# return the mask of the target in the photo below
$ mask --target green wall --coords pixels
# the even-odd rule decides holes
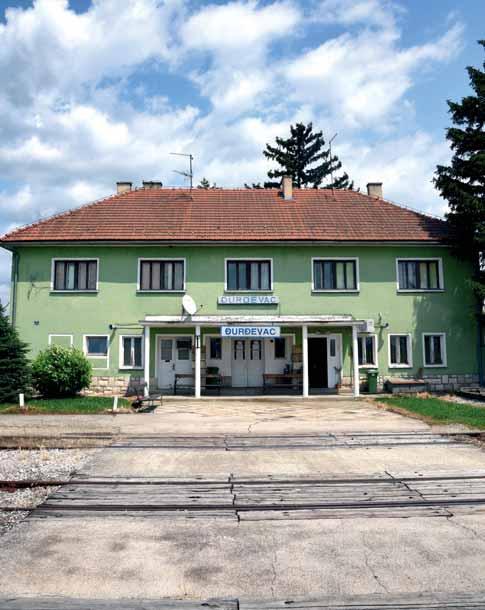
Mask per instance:
[[[379,350],[379,369],[384,374],[388,373],[387,336],[389,332],[410,332],[413,336],[413,355],[414,373],[423,365],[421,332],[447,332],[448,369],[429,369],[429,373],[477,374],[476,342],[476,324],[474,318],[474,300],[467,282],[468,270],[464,264],[451,256],[445,247],[421,246],[316,246],[277,245],[257,246],[23,246],[18,248],[19,258],[15,320],[23,339],[29,343],[33,354],[47,345],[48,334],[74,334],[74,346],[82,348],[82,334],[110,334],[110,369],[97,374],[122,374],[130,372],[118,370],[118,335],[142,333],[136,323],[147,315],[180,315],[182,294],[137,294],[137,257],[186,257],[186,289],[201,308],[200,314],[349,314],[357,318],[377,320],[379,312],[389,328],[377,330]],[[224,259],[228,257],[268,257],[273,259],[274,293],[281,301],[275,306],[219,306],[216,298],[224,293]],[[311,294],[311,257],[359,257],[360,289],[359,294],[327,293]],[[99,257],[99,290],[97,294],[55,294],[50,291],[52,257]],[[443,257],[445,291],[438,293],[398,293],[396,287],[396,261],[397,257]],[[344,330],[345,375],[350,371],[349,332]],[[133,326],[132,330],[110,331],[109,324]]]

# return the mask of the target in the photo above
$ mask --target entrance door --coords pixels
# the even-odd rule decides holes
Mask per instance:
[[[159,348],[158,352],[159,356],[157,377],[159,387],[164,388],[173,387],[175,379],[175,374],[192,374],[192,362],[191,355],[192,339],[189,337],[168,338],[164,337],[159,337]],[[189,378],[178,380],[177,385],[192,385],[193,381]]]
[[[250,339],[236,339],[232,341],[232,361],[231,365],[232,387],[261,387],[263,384],[264,360],[263,347],[263,341]]]
[[[341,335],[339,334],[327,336],[327,345],[328,379],[328,388],[335,388],[341,381]]]
[[[319,337],[317,338],[308,338],[308,362],[309,384],[310,388],[328,388],[328,373],[327,350],[327,337]]]

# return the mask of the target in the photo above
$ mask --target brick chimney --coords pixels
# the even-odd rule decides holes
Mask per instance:
[[[117,194],[121,194],[132,190],[132,182],[117,182],[116,184],[117,190]]]
[[[143,181],[143,188],[148,189],[157,189],[162,188],[162,182],[160,181]]]
[[[371,182],[367,184],[367,192],[368,196],[377,198],[382,199],[383,197],[383,187],[382,189],[383,183],[381,182]]]
[[[284,200],[291,200],[293,199],[293,195],[292,190],[293,192],[292,177],[290,176],[283,176],[281,182],[281,188]]]

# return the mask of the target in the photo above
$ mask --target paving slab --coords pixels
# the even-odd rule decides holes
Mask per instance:
[[[280,599],[288,596],[347,595],[426,591],[433,592],[470,592],[482,590],[485,570],[485,520],[477,515],[452,518],[369,519],[238,523],[222,520],[186,522],[136,518],[92,520],[26,521],[2,538],[2,569],[0,573],[0,589],[3,595],[69,595],[75,597],[183,597],[193,599],[213,597],[244,597],[262,599]]]
[[[426,423],[377,408],[366,400],[336,400],[316,398],[307,400],[299,399],[276,400],[272,399],[241,400],[215,399],[196,400],[190,399],[165,399],[163,405],[153,413],[144,414],[92,415],[0,415],[0,434],[28,434],[34,430],[38,434],[54,434],[58,432],[109,432],[129,434],[151,433],[170,434],[218,434],[231,433],[284,434],[330,432],[346,432],[425,431],[430,429]]]

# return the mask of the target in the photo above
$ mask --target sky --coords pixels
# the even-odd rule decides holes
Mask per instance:
[[[484,55],[476,41],[484,36],[485,0],[244,0],[230,1],[138,0],[0,0],[0,234],[47,216],[113,194],[116,181],[160,180],[167,186],[183,186],[185,178],[176,172],[187,170],[185,159],[169,153],[193,153],[195,184],[204,176],[219,186],[243,187],[244,183],[263,181],[270,166],[261,153],[267,143],[288,133],[290,123],[311,121],[327,140],[336,135],[332,147],[358,189],[365,191],[366,182],[383,181],[385,198],[430,214],[444,215],[447,206],[434,189],[432,179],[437,164],[447,163],[451,155],[444,134],[449,122],[446,99],[458,100],[470,93],[466,65],[482,66]],[[7,303],[11,255],[0,251],[0,301]]]

